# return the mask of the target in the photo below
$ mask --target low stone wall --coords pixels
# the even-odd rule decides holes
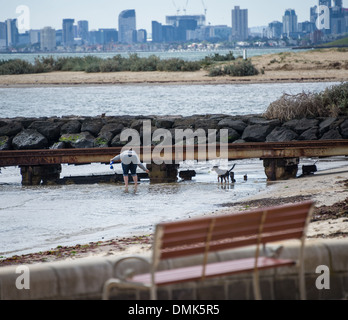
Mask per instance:
[[[75,299],[101,299],[103,285],[105,281],[114,276],[114,265],[121,257],[106,256],[108,257],[88,258],[72,261],[39,264],[33,265],[4,267],[0,268],[0,300]],[[312,300],[337,299],[348,299],[348,261],[347,256],[348,240],[311,240],[306,243],[305,254],[305,270],[307,299]],[[159,289],[158,296],[160,300],[214,300],[235,299],[242,300],[253,299],[252,280],[252,274],[242,274],[238,275],[179,285],[171,286]],[[260,272],[261,287],[263,299],[299,299],[299,287],[297,267],[285,267]],[[217,253],[210,257],[210,261],[223,261],[228,259],[249,257],[254,255],[254,248],[248,248]],[[297,258],[299,250],[299,241],[287,241],[284,246],[281,258]],[[189,266],[196,260],[201,261],[202,257],[198,256],[177,260],[168,260],[161,268],[167,268]],[[134,291],[117,291],[112,290],[112,299],[132,300],[136,297]],[[145,264],[134,260],[129,260],[121,266],[125,270],[130,268],[138,272],[146,271]],[[140,299],[149,299],[148,292],[140,292]],[[326,274],[317,267],[324,266],[329,272],[329,276],[324,279]],[[17,289],[16,284],[22,286],[27,284],[29,288]],[[24,279],[29,273],[28,284]]]
[[[120,141],[120,134],[125,128],[137,129],[142,139],[144,119],[150,121],[152,133],[159,128],[169,130],[175,141],[175,129],[204,129],[207,133],[209,129],[228,129],[228,142],[276,142],[296,140],[319,140],[348,139],[348,118],[325,118],[293,120],[283,123],[278,120],[268,120],[259,115],[233,116],[217,114],[219,115],[195,115],[187,117],[177,116],[115,116],[81,117],[74,116],[45,118],[22,118],[0,119],[0,150],[14,150],[60,148],[83,148],[106,147],[116,147],[125,145],[127,142]],[[219,134],[216,141],[220,141]]]

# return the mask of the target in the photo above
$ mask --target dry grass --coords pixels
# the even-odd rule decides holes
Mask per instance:
[[[288,121],[294,119],[321,117],[336,117],[340,115],[346,115],[348,108],[348,82],[325,89],[323,92],[317,93],[308,93],[304,92],[294,95],[285,94],[279,99],[270,104],[264,115],[265,118],[270,119],[278,119],[282,121]]]

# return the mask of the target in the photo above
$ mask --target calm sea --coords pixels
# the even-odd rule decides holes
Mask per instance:
[[[147,57],[151,55],[155,55],[160,57],[162,59],[176,58],[180,58],[189,61],[195,61],[200,60],[209,55],[217,53],[222,54],[226,54],[232,51],[235,57],[243,56],[243,49],[234,49],[230,50],[224,49],[217,50],[211,51],[200,51],[196,50],[188,51],[176,51],[154,52],[137,52],[138,57]],[[114,56],[118,54],[127,57],[131,52],[97,52],[95,53],[27,53],[23,54],[23,53],[0,54],[0,60],[18,59],[22,59],[30,62],[34,62],[37,57],[49,57],[51,56],[55,58],[62,57],[74,57],[95,56],[106,59]],[[301,50],[293,50],[288,47],[284,48],[252,48],[246,49],[247,56],[250,57],[267,54],[279,53],[289,51],[296,52]]]

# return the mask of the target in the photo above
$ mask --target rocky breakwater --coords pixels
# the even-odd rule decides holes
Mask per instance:
[[[187,117],[174,116],[115,116],[81,117],[74,116],[43,118],[0,118],[0,150],[13,150],[82,148],[117,147],[125,145],[129,141],[121,141],[121,133],[126,129],[134,129],[139,133],[141,142],[143,138],[144,121],[151,125],[152,138],[157,129],[167,129],[175,143],[177,129],[190,129],[194,132],[199,129],[203,129],[208,134],[208,129],[217,129],[217,142],[220,142],[219,129],[228,129],[228,143],[258,142],[278,142],[300,140],[332,140],[348,138],[348,118],[331,118],[299,119],[282,122],[278,120],[268,120],[259,115],[238,116],[220,115],[195,115]]]
[[[344,117],[299,119],[282,122],[276,119],[270,120],[259,115],[233,116],[222,114],[213,115],[195,115],[187,117],[171,115],[165,116],[114,116],[80,117],[76,116],[41,118],[22,118],[0,119],[0,151],[9,150],[55,149],[76,148],[91,148],[122,147],[130,142],[149,145],[149,132],[152,145],[173,143],[181,144],[184,138],[190,136],[195,138],[200,143],[211,143],[211,133],[218,143],[274,142],[324,140],[348,139],[348,119]],[[33,166],[21,166],[22,183],[28,185],[44,183],[55,183],[59,177],[61,165]],[[284,159],[264,159],[265,172],[269,180],[287,179],[295,177],[297,173],[299,160],[298,158]],[[147,164],[151,172],[150,178],[155,182],[170,182],[177,180],[178,164],[168,164],[164,165]],[[138,141],[133,141],[133,136],[127,135],[129,140],[121,141],[121,135],[127,129],[137,134]],[[222,135],[220,129],[226,129],[229,135]],[[199,139],[195,136],[199,131]]]

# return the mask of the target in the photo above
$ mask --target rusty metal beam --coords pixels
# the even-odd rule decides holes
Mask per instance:
[[[267,159],[274,158],[330,157],[331,156],[343,156],[348,155],[348,140],[327,140],[323,141],[302,141],[258,143],[248,143],[220,145],[222,149],[228,150],[227,156],[229,160],[233,160],[253,158]],[[115,148],[72,149],[46,150],[30,150],[0,151],[0,167],[13,166],[39,165],[70,164],[108,163],[111,158],[120,153],[121,147]],[[151,160],[161,160],[167,163],[185,160],[212,160],[220,157],[220,153],[219,144],[216,151],[214,147],[209,152],[209,145],[200,146],[196,145],[191,152],[188,146],[180,146],[140,148],[140,157],[142,161]],[[161,148],[162,153],[158,154]],[[151,152],[151,158],[148,156]]]

